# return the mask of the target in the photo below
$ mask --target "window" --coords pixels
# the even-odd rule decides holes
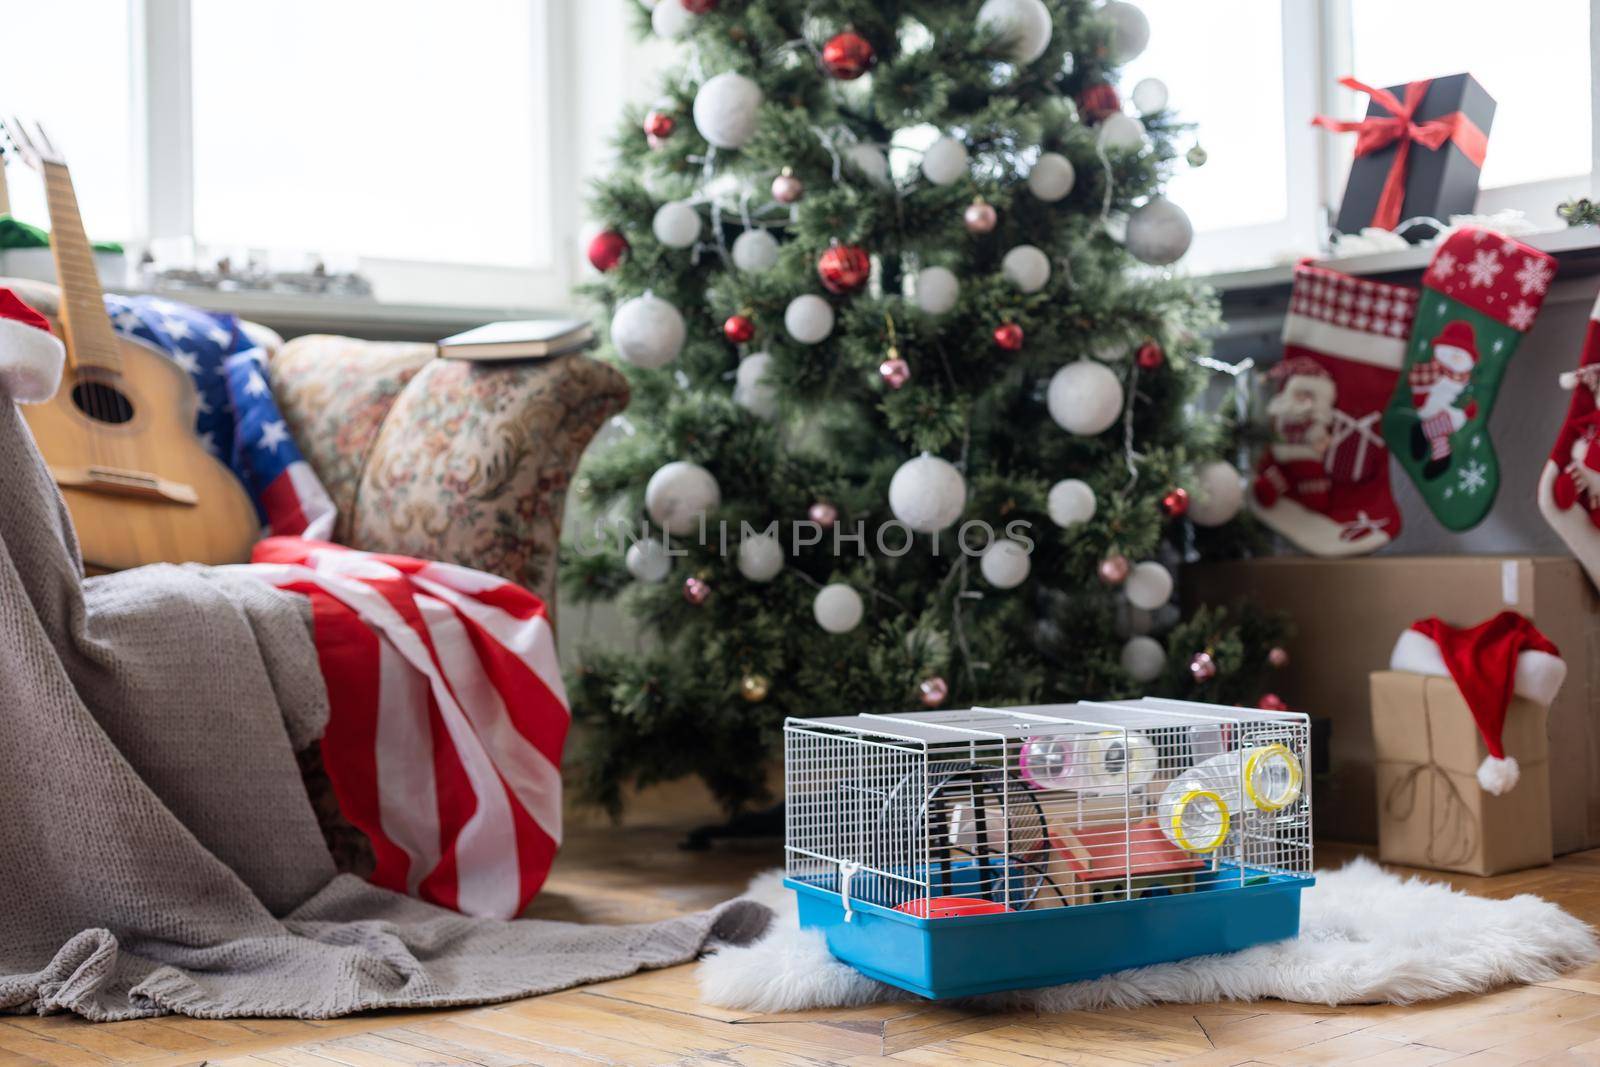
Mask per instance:
[[[532,61],[537,3],[526,0],[351,0],[192,1],[195,238],[202,244],[345,253],[381,258],[544,268],[552,264],[549,181],[535,162],[551,152],[548,114]],[[271,57],[271,70],[261,70],[248,57]]]
[[[41,121],[56,145],[68,156],[87,231],[97,239],[122,239],[134,234],[132,145],[124,121],[107,122],[107,116],[125,117],[131,112],[128,9],[117,3],[96,4],[93,18],[85,18],[83,9],[74,4],[42,4],[35,0],[0,0],[0,26],[18,30],[15,39],[8,40],[0,67],[0,115]],[[47,219],[41,180],[18,163],[6,168],[13,210],[20,219],[42,223]]]

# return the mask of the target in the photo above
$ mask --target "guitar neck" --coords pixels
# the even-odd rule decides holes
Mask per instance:
[[[121,369],[117,339],[104,305],[104,299],[91,244],[84,228],[70,174],[66,166],[58,163],[44,163],[43,168],[51,228],[51,244],[61,295],[61,315],[69,361],[75,366],[95,366],[114,371]]]

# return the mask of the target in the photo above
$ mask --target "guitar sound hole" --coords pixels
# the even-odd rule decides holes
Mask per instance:
[[[127,396],[114,387],[101,382],[85,381],[75,384],[71,396],[76,407],[91,419],[110,424],[122,424],[131,420],[134,414],[133,406]]]

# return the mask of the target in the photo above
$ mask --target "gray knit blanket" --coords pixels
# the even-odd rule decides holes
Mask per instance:
[[[75,1012],[97,1022],[180,1012],[197,1017],[280,1016],[326,1018],[363,1010],[476,1004],[536,994],[691,960],[713,939],[744,942],[764,929],[769,912],[751,901],[651,925],[615,926],[471,919],[335,872],[293,754],[318,738],[328,710],[303,601],[258,583],[196,567],[157,566],[85,580],[68,516],[13,403],[0,393],[0,1012]]]

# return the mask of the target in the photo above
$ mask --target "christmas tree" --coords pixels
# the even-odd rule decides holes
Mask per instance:
[[[597,185],[593,211],[607,226],[590,247],[613,352],[634,389],[624,428],[588,457],[576,490],[603,519],[565,549],[566,592],[577,599],[617,599],[660,639],[649,653],[588,649],[571,695],[584,729],[579,761],[588,795],[615,807],[623,784],[699,774],[731,808],[760,797],[784,718],[1156,694],[1255,705],[1268,659],[1282,662],[1275,623],[1215,606],[1178,613],[1172,572],[1183,561],[1239,550],[1241,477],[1228,461],[1238,427],[1196,409],[1214,304],[1169,270],[1193,236],[1186,216],[1158,193],[1188,140],[1157,81],[1144,82],[1126,111],[1115,88],[1115,67],[1142,51],[1151,28],[1136,6],[1116,0],[658,0],[640,28],[680,40],[684,64],[666,76],[659,101],[625,119],[615,172]]]

